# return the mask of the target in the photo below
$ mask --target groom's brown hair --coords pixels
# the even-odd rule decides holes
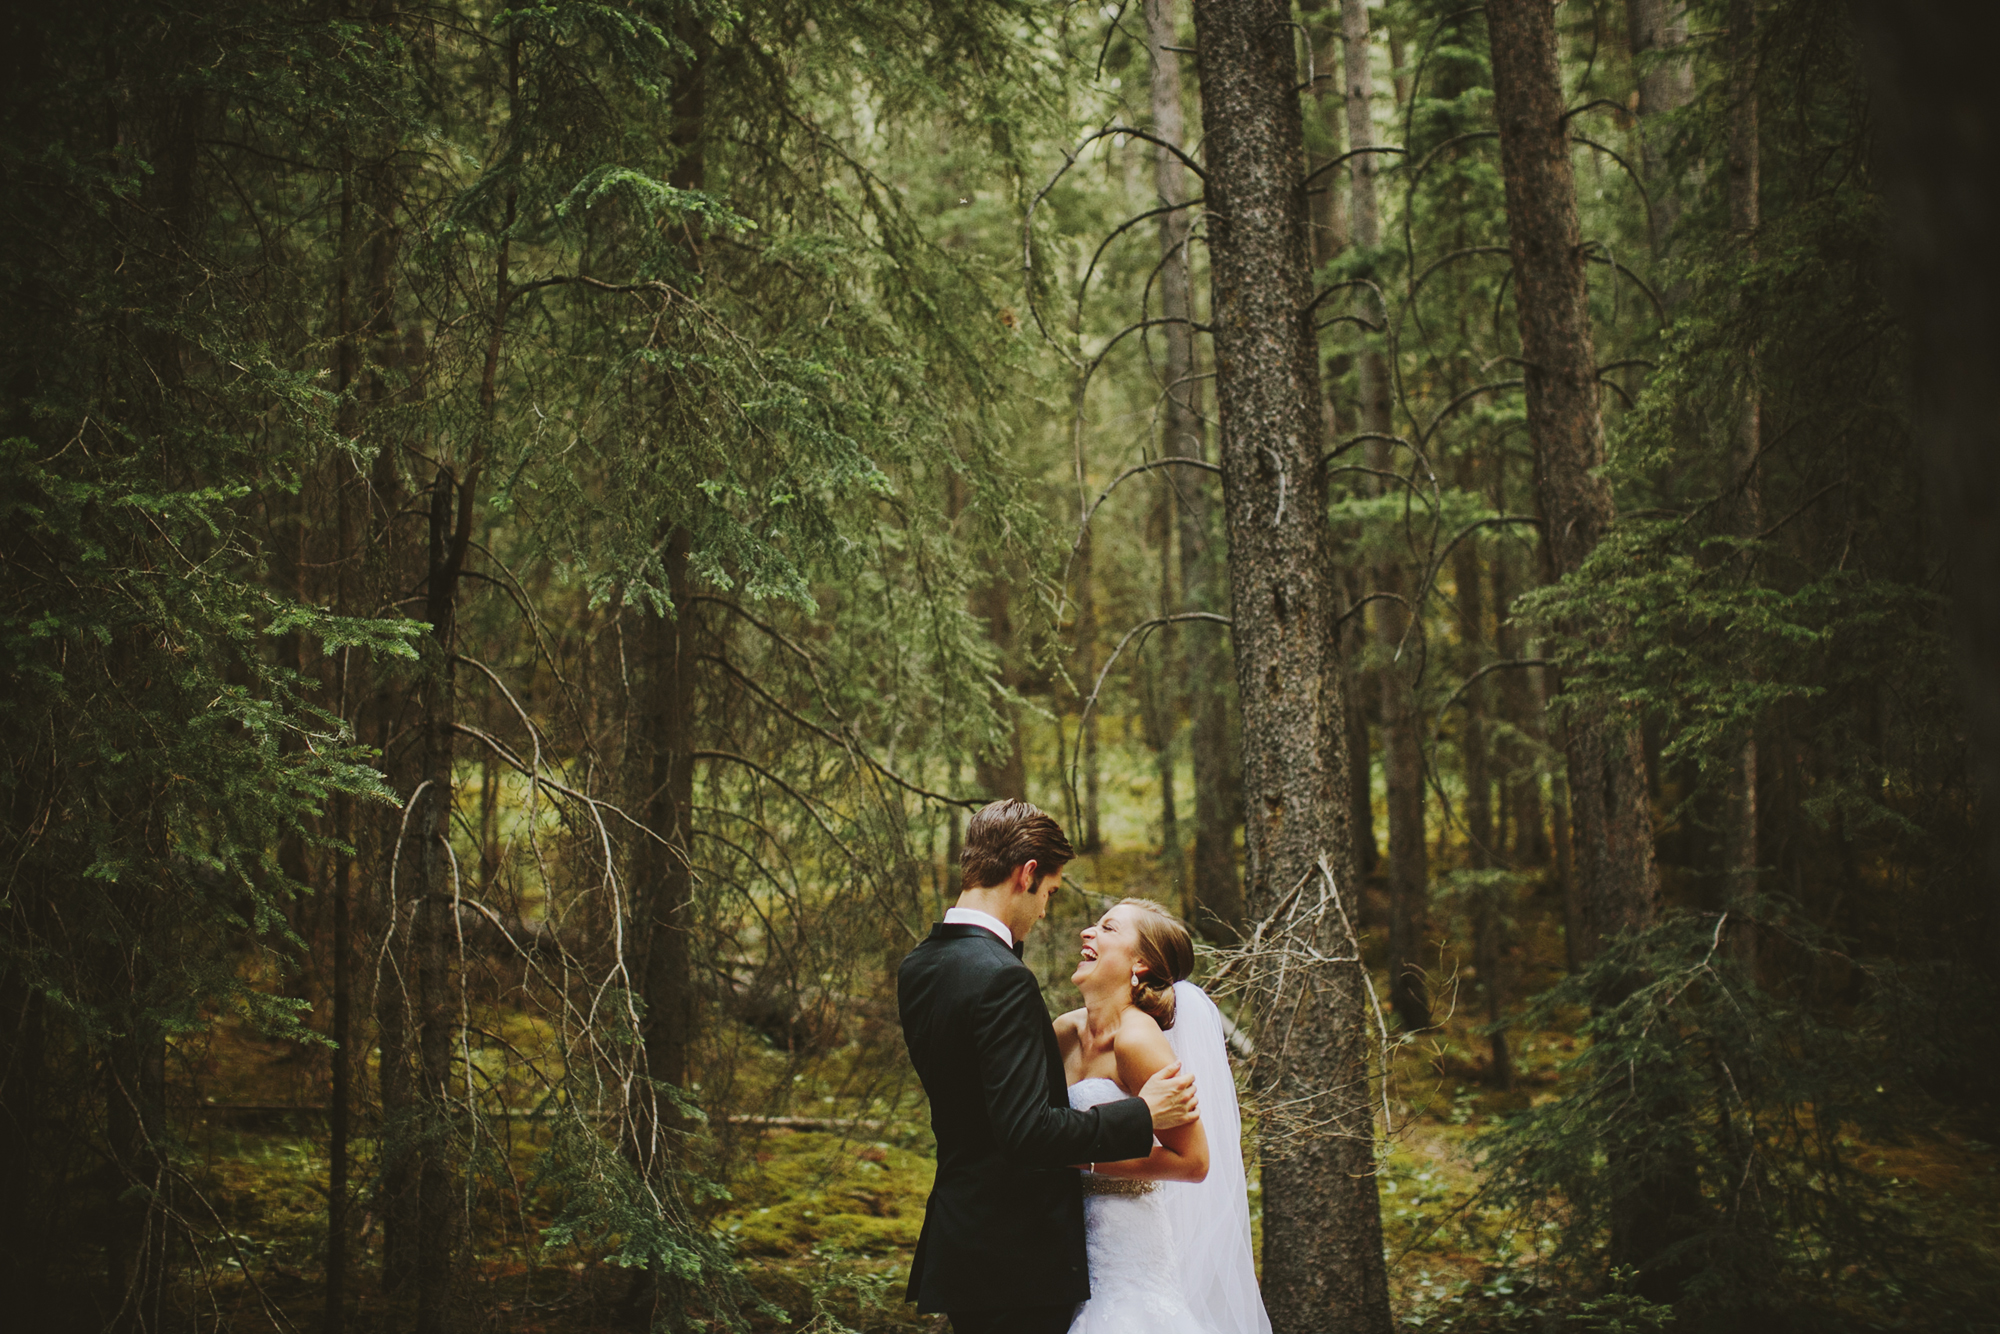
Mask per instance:
[[[969,821],[960,858],[962,890],[990,888],[1005,881],[1015,869],[1029,861],[1037,862],[1037,879],[1058,871],[1077,854],[1058,823],[1041,809],[1023,800],[1009,798],[993,801],[976,812]]]

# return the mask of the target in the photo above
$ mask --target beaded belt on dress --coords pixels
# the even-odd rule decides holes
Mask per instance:
[[[1140,1196],[1152,1193],[1156,1188],[1156,1182],[1117,1177],[1085,1171],[1081,1177],[1084,1195],[1113,1195]]]

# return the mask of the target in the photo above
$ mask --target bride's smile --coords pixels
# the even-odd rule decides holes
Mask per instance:
[[[1135,910],[1119,904],[1107,911],[1100,920],[1082,931],[1079,961],[1071,977],[1072,983],[1087,991],[1105,989],[1117,979],[1130,981],[1136,972],[1145,970],[1136,960],[1136,935],[1129,919]],[[1100,977],[1108,985],[1102,988],[1088,985]]]

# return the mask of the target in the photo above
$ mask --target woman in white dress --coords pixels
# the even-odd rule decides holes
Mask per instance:
[[[1091,1165],[1083,1178],[1091,1299],[1077,1309],[1069,1334],[1271,1334],[1254,1275],[1237,1105],[1220,1014],[1202,990],[1185,980],[1195,961],[1186,926],[1149,899],[1125,899],[1082,933],[1081,958],[1072,977],[1086,1004],[1056,1020],[1072,1106],[1083,1108],[1122,1097],[1176,1059],[1195,1077],[1203,1115],[1198,1123],[1161,1133],[1149,1158]]]

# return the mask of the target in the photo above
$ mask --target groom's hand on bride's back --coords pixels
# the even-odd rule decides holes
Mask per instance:
[[[1154,1131],[1167,1130],[1193,1123],[1199,1119],[1197,1098],[1192,1075],[1183,1073],[1180,1062],[1176,1061],[1161,1068],[1147,1080],[1138,1095],[1149,1107]]]

